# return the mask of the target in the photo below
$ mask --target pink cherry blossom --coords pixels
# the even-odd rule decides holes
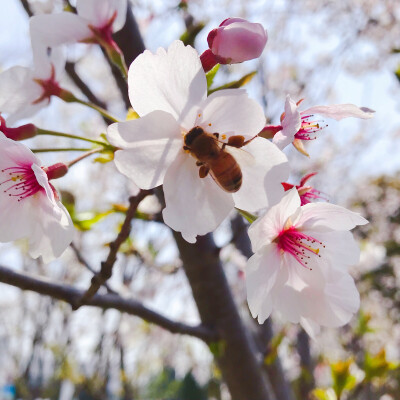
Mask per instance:
[[[359,262],[359,249],[352,235],[349,231],[358,225],[363,225],[368,222],[358,214],[336,205],[324,203],[312,203],[301,206],[300,198],[296,189],[290,189],[280,202],[253,223],[249,229],[249,234],[255,254],[249,259],[246,269],[246,278],[248,303],[253,317],[257,317],[260,323],[264,322],[274,309],[285,320],[295,323],[299,323],[312,335],[318,332],[319,326],[336,327],[346,324],[359,308],[359,295],[352,278],[348,272],[348,267]]]
[[[300,197],[301,203],[302,206],[311,202],[318,199],[327,200],[321,193],[321,192],[312,187],[313,186],[306,185],[307,181],[318,173],[314,172],[306,175],[302,178],[299,185],[294,185],[286,182],[282,182],[282,187],[283,185],[285,192],[295,187],[297,190]]]
[[[130,65],[128,80],[130,100],[133,108],[141,118],[111,125],[108,129],[109,141],[121,149],[115,153],[115,163],[120,172],[129,177],[139,188],[148,189],[163,185],[166,207],[163,211],[164,222],[180,233],[188,242],[196,242],[196,235],[203,235],[214,230],[225,219],[235,206],[252,212],[277,203],[283,194],[282,177],[288,177],[289,169],[285,155],[270,142],[261,138],[254,138],[264,125],[265,117],[261,106],[249,98],[244,89],[232,89],[218,91],[207,97],[207,82],[198,54],[192,47],[183,45],[181,41],[176,41],[166,50],[159,48],[155,55],[147,50]],[[195,127],[199,127],[209,134],[219,133],[218,143],[221,148],[234,135],[241,135],[250,142],[241,149],[228,146],[224,149],[234,157],[242,172],[242,185],[236,193],[225,192],[209,174],[201,178],[196,158],[184,147],[185,135]]]
[[[31,38],[46,47],[50,47],[79,42],[94,43],[98,43],[105,47],[108,51],[115,51],[120,52],[111,35],[123,28],[126,18],[127,0],[77,0],[77,14],[69,12],[64,12],[56,14],[38,15],[31,18],[30,23]]]
[[[218,63],[225,64],[239,63],[259,57],[264,49],[268,38],[267,33],[261,24],[248,22],[247,20],[240,18],[228,18],[222,22],[218,28],[212,30],[208,35],[209,50],[203,53],[201,57],[203,66],[206,72]]]
[[[70,216],[60,201],[57,193],[53,186],[49,183],[49,179],[59,177],[61,172],[66,172],[65,166],[57,164],[51,167],[42,167],[40,162],[30,150],[21,143],[8,139],[0,132],[0,227],[0,242],[8,242],[25,238],[29,240],[29,254],[34,258],[41,256],[46,263],[60,256],[72,241],[73,225]]]
[[[285,111],[281,117],[281,130],[274,134],[273,141],[281,150],[292,142],[298,150],[304,154],[308,155],[305,150],[302,142],[315,139],[318,132],[325,127],[322,122],[314,118],[314,114],[319,114],[325,117],[334,119],[338,121],[342,119],[351,117],[363,119],[369,119],[373,117],[374,111],[365,107],[361,107],[351,104],[341,104],[326,106],[317,106],[311,107],[303,111],[299,111],[298,108],[302,100],[296,103],[287,95],[285,105]],[[263,128],[268,132],[268,127]]]
[[[0,74],[0,112],[7,114],[7,123],[11,125],[20,119],[30,117],[49,104],[51,96],[55,96],[67,99],[71,93],[61,88],[58,82],[61,75],[64,69],[65,59],[61,49],[53,49],[49,57],[42,47],[33,45],[33,53],[34,69],[20,66],[14,66]]]

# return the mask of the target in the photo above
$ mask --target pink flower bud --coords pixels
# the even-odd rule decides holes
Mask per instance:
[[[7,127],[6,122],[4,118],[0,116],[0,132],[1,132],[8,138],[13,140],[18,141],[34,137],[37,133],[37,129],[35,125],[31,124],[27,124],[14,128]]]
[[[260,56],[267,42],[267,34],[262,25],[258,23],[251,23],[241,18],[228,18],[221,23],[219,27],[210,32],[207,39],[211,51],[220,64],[224,64],[239,63],[256,58]]]

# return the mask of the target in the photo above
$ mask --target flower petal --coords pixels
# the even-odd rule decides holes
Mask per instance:
[[[298,108],[297,104],[287,95],[285,103],[285,115],[282,122],[282,130],[276,133],[273,138],[273,143],[278,146],[281,150],[294,141],[295,135],[299,130],[301,126],[301,117]]]
[[[118,13],[113,25],[113,33],[119,30],[123,27],[126,18],[127,0],[77,0],[77,11],[79,16],[86,19],[94,26],[100,28],[107,24],[115,12]]]
[[[201,107],[202,113],[196,124],[200,126],[207,131],[229,136],[236,135],[240,135],[244,136],[246,140],[252,138],[260,132],[264,127],[266,122],[264,113],[262,107],[255,101],[249,98],[245,89],[225,89],[213,93],[206,99]]]
[[[373,118],[375,111],[365,107],[359,107],[353,104],[336,104],[338,105],[322,106],[317,106],[311,107],[301,112],[302,115],[309,114],[319,114],[325,117],[331,118],[337,120],[337,121],[342,119],[351,117],[363,119],[368,119]]]
[[[41,96],[42,90],[40,86],[33,81],[33,74],[31,70],[24,67],[16,66],[5,71],[0,74],[0,112],[7,113],[7,122],[10,126],[19,119],[29,117],[35,114],[40,109],[46,105],[46,100],[37,104],[32,103]]]
[[[250,212],[254,212],[273,205],[280,201],[284,194],[284,190],[281,183],[288,179],[290,168],[286,157],[274,144],[267,140],[262,138],[256,138],[242,149],[228,148],[239,164],[243,175],[241,188],[233,196],[236,207]],[[253,156],[252,160],[247,157],[247,153]]]
[[[277,276],[280,270],[280,259],[278,250],[275,244],[270,244],[262,249],[262,251],[255,254],[248,260],[245,271],[246,275],[247,300],[251,313],[254,318],[258,316],[259,323],[263,323],[269,316],[272,310],[273,304],[272,300],[270,296],[270,292],[276,282]]]
[[[297,226],[301,227],[302,230],[319,231],[321,232],[335,230],[341,231],[350,230],[359,225],[364,225],[369,222],[359,214],[333,204],[325,203],[309,203],[302,207],[302,213],[297,221],[294,221]]]
[[[163,186],[166,204],[166,207],[163,211],[164,222],[173,229],[182,233],[183,238],[190,243],[195,243],[197,235],[204,235],[216,229],[219,225],[228,215],[233,208],[234,204],[231,194],[223,191],[213,180],[209,175],[204,179],[199,178],[199,171],[194,159],[182,151],[166,173]]]
[[[119,171],[132,180],[142,189],[148,189],[153,188],[162,184],[164,179],[165,174],[168,168],[175,159],[179,151],[182,150],[183,143],[179,126],[171,115],[163,111],[155,111],[142,118],[135,120],[112,124],[108,127],[107,136],[111,143],[122,148],[115,153],[115,163]]]
[[[32,41],[39,41],[46,47],[51,47],[69,43],[74,43],[92,37],[92,33],[88,26],[88,21],[78,15],[68,12],[63,12],[56,14],[46,14],[33,16],[30,20],[30,30]]]
[[[278,236],[278,235],[283,229],[288,218],[300,210],[300,198],[296,189],[294,188],[286,193],[281,200],[280,203],[272,207],[262,216],[257,219],[249,228],[248,232],[252,245],[253,252],[257,252],[262,247],[268,244]]]
[[[192,128],[201,102],[207,96],[207,85],[205,75],[197,52],[191,46],[186,46],[180,41],[174,41],[166,51],[160,47],[156,54],[146,51],[137,57],[129,68],[128,80],[130,101],[135,110],[141,117],[155,110],[162,110],[172,114],[181,126],[188,130]]]

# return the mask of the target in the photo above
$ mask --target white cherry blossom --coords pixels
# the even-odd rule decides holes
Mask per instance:
[[[73,226],[70,216],[60,201],[54,187],[50,184],[47,173],[49,169],[42,167],[39,159],[23,144],[7,138],[0,132],[0,242],[8,242],[25,238],[29,240],[29,254],[34,258],[41,256],[46,263],[60,256],[72,241],[73,231]]]
[[[33,54],[34,68],[18,66],[11,67],[0,74],[0,113],[5,113],[7,116],[7,123],[11,125],[20,119],[30,117],[49,104],[51,95],[62,97],[69,93],[60,87],[58,81],[64,69],[65,63],[65,59],[63,55],[62,49],[53,49],[49,57],[43,47],[33,44]]]
[[[114,42],[111,34],[121,30],[126,21],[127,0],[77,0],[77,14],[70,12],[64,12],[53,14],[46,14],[34,16],[30,20],[30,30],[33,40],[40,42],[42,45],[50,47],[66,44],[81,42],[99,43],[106,46],[114,46]]]
[[[359,249],[352,235],[349,231],[358,225],[365,225],[368,221],[358,214],[336,205],[324,203],[311,203],[301,206],[299,193],[294,187],[285,195],[281,201],[251,225],[248,232],[251,240],[254,254],[249,260],[246,269],[246,280],[248,304],[253,317],[257,317],[260,323],[264,322],[274,309],[285,320],[302,325],[312,337],[318,332],[319,326],[336,327],[347,324],[359,307],[359,295],[353,279],[348,272],[348,267],[359,262]]]
[[[245,90],[235,89],[217,91],[208,97],[206,78],[197,52],[190,46],[185,47],[182,42],[176,41],[166,50],[159,48],[155,55],[147,50],[130,65],[128,81],[130,102],[141,118],[111,125],[108,130],[109,141],[121,149],[115,153],[115,164],[120,171],[134,181],[140,188],[149,189],[163,184],[166,204],[163,214],[165,223],[178,232],[189,242],[195,242],[197,235],[203,235],[212,231],[225,219],[234,206],[252,212],[279,202],[284,192],[280,183],[288,177],[289,169],[286,157],[273,143],[261,138],[255,138],[242,148],[226,146],[225,150],[231,154],[239,165],[243,176],[241,188],[234,193],[223,190],[210,175],[200,178],[197,160],[184,146],[185,135],[195,127],[199,127],[209,134],[219,133],[219,149],[234,135],[242,135],[246,141],[255,137],[265,124],[265,117],[262,108],[254,101],[249,99]]]
[[[285,110],[281,118],[281,129],[273,136],[273,141],[281,150],[292,142],[298,150],[304,154],[308,155],[305,150],[302,142],[315,139],[315,134],[325,127],[319,121],[313,120],[314,114],[318,114],[324,117],[334,119],[338,121],[350,117],[364,119],[369,119],[373,117],[374,111],[365,107],[359,107],[353,104],[339,104],[327,106],[313,106],[303,111],[299,111],[299,106],[302,100],[296,103],[287,95],[285,103]]]

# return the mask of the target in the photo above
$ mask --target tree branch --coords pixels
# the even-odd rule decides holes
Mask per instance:
[[[110,243],[110,250],[106,261],[102,262],[100,272],[93,276],[91,281],[91,285],[83,295],[80,301],[76,302],[73,308],[76,309],[85,304],[96,294],[99,289],[112,275],[112,270],[117,258],[117,254],[122,243],[129,237],[131,230],[131,222],[135,216],[138,205],[145,197],[151,193],[149,190],[141,190],[138,195],[134,196],[129,199],[130,203],[123,225],[116,239]]]
[[[148,322],[159,326],[173,333],[183,334],[196,337],[206,342],[213,342],[218,340],[217,333],[204,325],[192,326],[171,320],[152,310],[146,307],[141,303],[133,299],[127,299],[115,294],[111,294],[101,295],[97,294],[87,300],[86,306],[93,306],[105,309],[115,309],[128,314],[137,316]],[[6,267],[0,266],[0,282],[14,286],[24,290],[28,290],[60,300],[69,303],[72,307],[83,297],[84,291],[75,288],[71,286],[60,284],[18,273]]]

